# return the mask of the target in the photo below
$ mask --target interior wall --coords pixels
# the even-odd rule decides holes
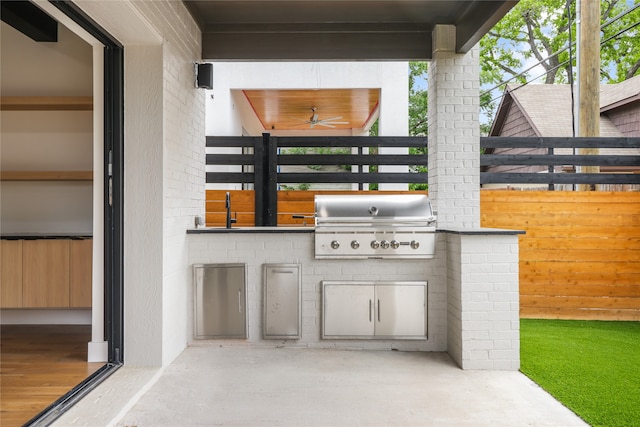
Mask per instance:
[[[2,96],[91,96],[93,91],[92,47],[63,26],[59,25],[59,41],[55,43],[38,43],[3,22],[0,27],[0,75]],[[91,111],[1,111],[0,116],[0,168],[4,171],[90,171],[93,167],[93,117]],[[2,233],[92,233],[92,182],[1,181],[0,186],[0,210]]]
[[[93,92],[93,47],[62,25],[58,25],[58,42],[43,43],[34,41],[2,21],[0,27],[0,91],[2,96],[91,96]],[[93,113],[89,111],[0,111],[0,169],[4,171],[91,171],[93,167]],[[91,181],[0,181],[0,228],[2,233],[69,234],[93,234],[93,185]],[[59,310],[3,309],[1,319],[1,324],[91,324],[91,310]]]

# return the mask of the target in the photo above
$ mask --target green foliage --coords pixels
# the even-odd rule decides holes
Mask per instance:
[[[371,127],[369,131],[369,136],[378,136],[379,120],[376,120]]]
[[[601,76],[606,83],[617,83],[631,78],[640,74],[640,19],[640,7],[603,28],[601,52],[601,62],[605,66],[601,66]],[[609,21],[623,10],[629,9],[622,1],[602,2],[601,10],[603,23]],[[624,32],[620,37],[613,37],[622,31]],[[639,4],[640,0],[635,0],[634,4]]]
[[[427,114],[428,106],[428,97],[427,78],[428,62],[409,62],[409,136],[427,136],[428,132],[428,118]],[[409,171],[416,173],[427,173],[427,165],[411,165]],[[427,147],[411,147],[408,154],[418,155],[426,153]],[[413,184],[409,183],[409,190],[427,190],[428,184]]]
[[[569,49],[563,50],[569,46],[569,33],[572,41],[576,42],[575,23],[575,0],[571,2],[571,28],[569,28],[569,15],[566,9],[566,0],[520,0],[518,4],[488,33],[480,40],[481,61],[480,81],[483,88],[493,87],[507,80],[512,84],[522,84],[534,81],[549,84],[569,83],[572,77],[569,72]],[[638,25],[640,21],[640,8],[605,26],[601,41],[621,32],[623,33],[601,45],[601,76],[604,83],[619,82],[630,78],[640,73],[640,41]],[[603,24],[630,8],[628,0],[601,0],[601,20]],[[482,92],[480,102],[484,116],[493,117],[497,106],[496,93]],[[544,74],[538,69],[526,71],[524,66],[529,61],[541,62]],[[504,84],[497,89],[504,92]],[[489,129],[485,126],[483,134]],[[640,0],[633,0],[636,5]]]
[[[409,62],[409,136],[426,136],[428,128],[427,113],[428,93],[426,83],[428,62]]]
[[[618,322],[521,319],[521,371],[591,425],[612,427],[637,425],[640,418],[640,388],[640,322]]]
[[[309,190],[309,189],[311,185],[308,183],[302,183],[297,185],[290,185],[282,184],[280,185],[280,189],[284,191],[293,191],[297,190],[304,191]]]

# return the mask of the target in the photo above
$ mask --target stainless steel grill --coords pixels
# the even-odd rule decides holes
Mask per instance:
[[[401,194],[403,195],[315,195],[315,258],[341,259],[348,258],[356,259],[377,258],[383,259],[390,258],[402,259],[419,258],[425,259],[433,258],[435,250],[435,228],[436,218],[433,214],[430,202],[426,195]]]

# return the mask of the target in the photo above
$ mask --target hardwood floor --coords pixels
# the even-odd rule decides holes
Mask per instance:
[[[0,427],[21,426],[105,364],[103,363],[87,363],[87,344],[91,338],[91,325],[1,325],[0,330]]]

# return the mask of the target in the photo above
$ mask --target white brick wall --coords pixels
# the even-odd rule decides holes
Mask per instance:
[[[429,150],[428,170],[429,178],[429,194],[438,215],[438,224],[440,228],[453,227],[480,227],[479,193],[480,148],[479,141],[479,50],[477,46],[464,55],[453,53],[453,47],[450,51],[445,48],[448,41],[455,44],[455,40],[445,40],[440,45],[429,64],[429,106],[428,110],[429,132],[428,138]],[[439,32],[434,32],[434,38],[438,38]],[[435,47],[439,40],[434,40]],[[444,44],[445,49],[440,49]]]
[[[124,45],[125,55],[125,197],[124,278],[125,364],[132,366],[156,366],[169,364],[184,348],[189,338],[187,325],[190,275],[186,230],[193,227],[195,214],[204,214],[205,92],[194,88],[194,65],[201,57],[201,33],[182,2],[169,0],[144,1],[124,0],[116,2],[80,2],[89,15]]]
[[[518,237],[514,235],[474,234],[461,234],[447,233],[448,325],[448,352],[463,369],[498,369],[515,370],[519,369],[519,301],[518,278]]]
[[[283,345],[283,340],[262,340],[262,309],[263,263],[301,264],[302,288],[302,336],[300,340],[286,341],[284,345],[315,347],[376,349],[395,348],[405,350],[446,351],[446,295],[445,282],[444,235],[436,235],[436,258],[429,260],[318,260],[314,259],[313,233],[214,233],[189,235],[189,264],[226,263],[247,263],[249,343],[270,346]],[[428,280],[428,341],[375,340],[321,340],[321,317],[322,303],[321,280]],[[193,324],[193,317],[191,312],[188,319]],[[191,324],[191,337],[193,328]]]
[[[461,232],[444,232],[436,234],[436,257],[431,260],[318,260],[314,258],[313,233],[232,233],[194,234],[189,236],[189,264],[226,263],[247,263],[249,337],[247,342],[256,345],[276,346],[283,345],[314,347],[438,351],[447,351],[463,369],[496,369],[519,370],[518,235],[469,230]],[[322,299],[321,280],[428,280],[428,341],[357,340],[321,340]],[[300,340],[280,341],[262,340],[262,268],[265,263],[301,264],[302,277],[302,336]],[[193,301],[191,301],[190,324],[190,337],[193,330]]]

